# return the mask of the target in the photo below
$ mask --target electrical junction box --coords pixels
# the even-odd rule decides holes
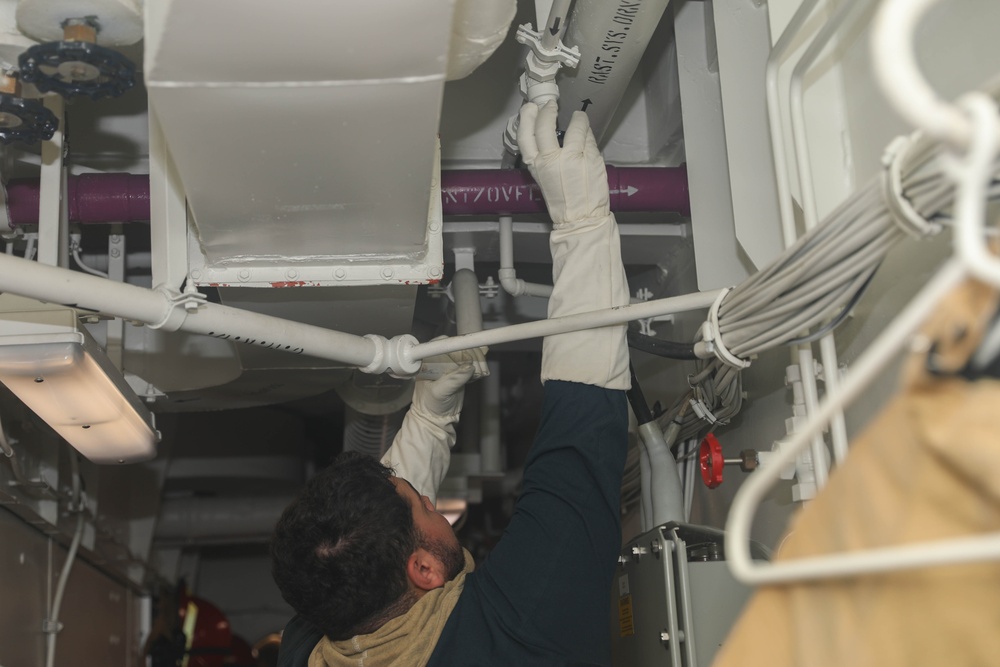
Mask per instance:
[[[723,533],[717,529],[670,522],[648,531],[626,544],[622,550],[613,583],[611,619],[612,647],[612,664],[616,667],[708,667],[748,599],[752,590],[734,579],[724,561]]]

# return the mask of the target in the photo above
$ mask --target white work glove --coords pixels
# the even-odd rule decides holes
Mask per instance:
[[[629,304],[629,292],[621,257],[619,232],[610,208],[606,171],[586,114],[580,111],[574,112],[560,149],[556,134],[557,105],[550,102],[540,109],[530,102],[521,108],[518,141],[523,161],[540,187],[553,223],[549,244],[553,261],[553,291],[548,303],[548,317],[553,318]],[[630,388],[629,360],[625,324],[546,337],[543,342],[541,380],[564,380],[623,390]]]
[[[450,463],[450,451],[456,441],[455,424],[459,419],[463,404],[465,386],[473,378],[476,364],[468,359],[469,351],[452,355],[442,355],[424,360],[439,369],[448,362],[453,367],[432,380],[416,380],[411,405],[389,449],[381,459],[382,463],[393,468],[396,475],[409,481],[419,494],[428,496],[435,503],[438,489],[446,474]],[[473,350],[473,354],[485,365],[482,350]]]

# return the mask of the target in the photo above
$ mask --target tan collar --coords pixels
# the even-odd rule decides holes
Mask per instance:
[[[426,664],[451,613],[463,590],[466,574],[474,570],[474,561],[469,551],[464,551],[465,567],[461,573],[442,587],[428,592],[405,614],[389,621],[373,633],[365,635],[359,635],[347,640],[333,641],[324,636],[310,655],[308,667],[418,667]]]

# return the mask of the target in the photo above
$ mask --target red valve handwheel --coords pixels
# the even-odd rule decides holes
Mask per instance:
[[[699,458],[702,481],[710,488],[715,488],[722,484],[723,476],[724,460],[720,443],[714,434],[708,434],[701,442],[699,450]]]

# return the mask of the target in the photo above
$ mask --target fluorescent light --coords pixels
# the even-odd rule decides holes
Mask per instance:
[[[9,331],[15,335],[0,335],[0,381],[72,446],[95,463],[130,463],[155,457],[158,434],[153,426],[152,415],[126,383],[124,378],[85,329],[79,326],[72,310],[70,318],[58,317],[53,321],[54,312],[47,313],[49,322],[26,322],[22,319],[0,321],[0,333]]]

